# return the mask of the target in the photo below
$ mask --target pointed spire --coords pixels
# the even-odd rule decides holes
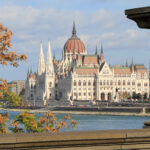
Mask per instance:
[[[29,75],[30,72],[29,69],[28,67],[27,75]]]
[[[103,50],[103,46],[101,44],[101,48],[100,61],[103,62],[104,61],[104,57]]]
[[[95,55],[99,54],[97,52],[97,44],[96,46]]]
[[[132,56],[131,67],[131,71],[134,72],[134,67],[133,58]]]
[[[128,60],[126,60],[126,67],[128,67]]]
[[[76,37],[76,30],[75,25],[75,21],[73,21],[73,28],[72,33],[72,37]]]
[[[103,54],[103,45],[101,45],[101,54]]]
[[[53,74],[54,73],[54,69],[53,65],[52,56],[51,50],[50,41],[48,43],[47,59],[46,62],[46,73],[49,74]]]
[[[41,75],[45,70],[44,56],[43,51],[42,43],[41,41],[40,48],[40,54],[38,64],[38,75]]]
[[[135,65],[134,64],[133,62],[133,58],[132,56],[131,66]]]

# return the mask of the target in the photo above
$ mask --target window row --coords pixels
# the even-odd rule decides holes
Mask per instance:
[[[81,95],[80,91],[79,93],[74,93],[74,97],[75,96],[78,97],[76,96],[81,96]],[[90,91],[88,94],[87,92],[88,96],[89,96],[93,95],[92,94]],[[86,93],[83,93],[83,96],[86,96]],[[94,91],[93,96],[95,96],[95,92]]]
[[[87,85],[90,86],[92,85],[95,86],[95,81],[91,82],[90,80],[88,83],[85,81],[83,83],[80,81],[76,82],[75,80],[74,82],[74,86],[78,86],[76,85],[80,86],[82,85],[85,86]]]

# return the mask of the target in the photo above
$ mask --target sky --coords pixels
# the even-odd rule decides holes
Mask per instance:
[[[36,72],[37,70],[38,59],[40,50],[40,43],[42,40],[44,52],[45,58],[46,58],[48,40],[50,40],[51,44],[52,53],[56,56],[57,59],[61,59],[62,51],[65,43],[71,36],[73,21],[75,21],[77,33],[77,35],[83,42],[89,54],[95,53],[96,44],[100,53],[101,44],[103,45],[104,53],[105,60],[111,65],[121,65],[126,63],[127,60],[129,65],[133,57],[134,64],[144,64],[148,68],[150,60],[150,43],[149,41],[150,37],[149,30],[143,29],[139,29],[134,21],[127,19],[124,12],[127,9],[148,6],[150,5],[150,0],[78,0],[10,0],[0,0],[0,23],[12,30],[14,34],[12,37],[12,47],[10,50],[16,51],[19,54],[26,54],[28,58],[27,62],[19,62],[19,67],[15,68],[11,66],[8,67],[0,65],[0,77],[9,80],[7,81],[20,80],[25,80],[27,73],[28,69],[32,69],[32,72]]]

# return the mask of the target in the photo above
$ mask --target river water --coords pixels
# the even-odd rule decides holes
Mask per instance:
[[[80,131],[97,130],[102,130],[119,129],[141,129],[143,127],[144,121],[149,120],[150,118],[150,117],[146,117],[130,116],[119,116],[101,115],[71,115],[73,120],[74,118],[77,122],[78,123],[76,129],[71,128],[67,129],[63,129],[63,131]],[[21,112],[13,112],[9,111],[8,113],[10,114],[10,120],[14,118],[15,116],[16,115],[20,113]],[[64,114],[56,114],[56,116],[58,120],[64,116]],[[36,117],[38,117],[42,115],[41,113],[35,113]],[[4,112],[5,111],[0,111],[0,113]],[[5,112],[7,112],[6,110]]]

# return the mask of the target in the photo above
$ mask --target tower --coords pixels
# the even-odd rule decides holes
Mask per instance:
[[[45,78],[45,94],[44,105],[47,105],[49,103],[51,102],[48,100],[55,99],[55,77],[54,68],[52,56],[50,42],[48,42],[48,47],[47,56],[46,63]]]
[[[96,46],[95,55],[99,54],[97,52],[97,44]]]
[[[76,34],[75,22],[74,20],[73,24],[72,37],[77,37]]]
[[[45,72],[45,66],[44,59],[43,50],[42,43],[41,41],[40,48],[40,54],[38,64],[38,75],[40,75]]]
[[[40,48],[40,54],[38,64],[37,76],[36,87],[35,100],[34,105],[39,106],[43,106],[43,102],[45,95],[44,97],[45,82],[45,66],[44,57],[42,43],[41,41]]]
[[[101,44],[101,50],[100,57],[100,61],[101,63],[104,62],[104,57],[103,50],[103,46]]]

